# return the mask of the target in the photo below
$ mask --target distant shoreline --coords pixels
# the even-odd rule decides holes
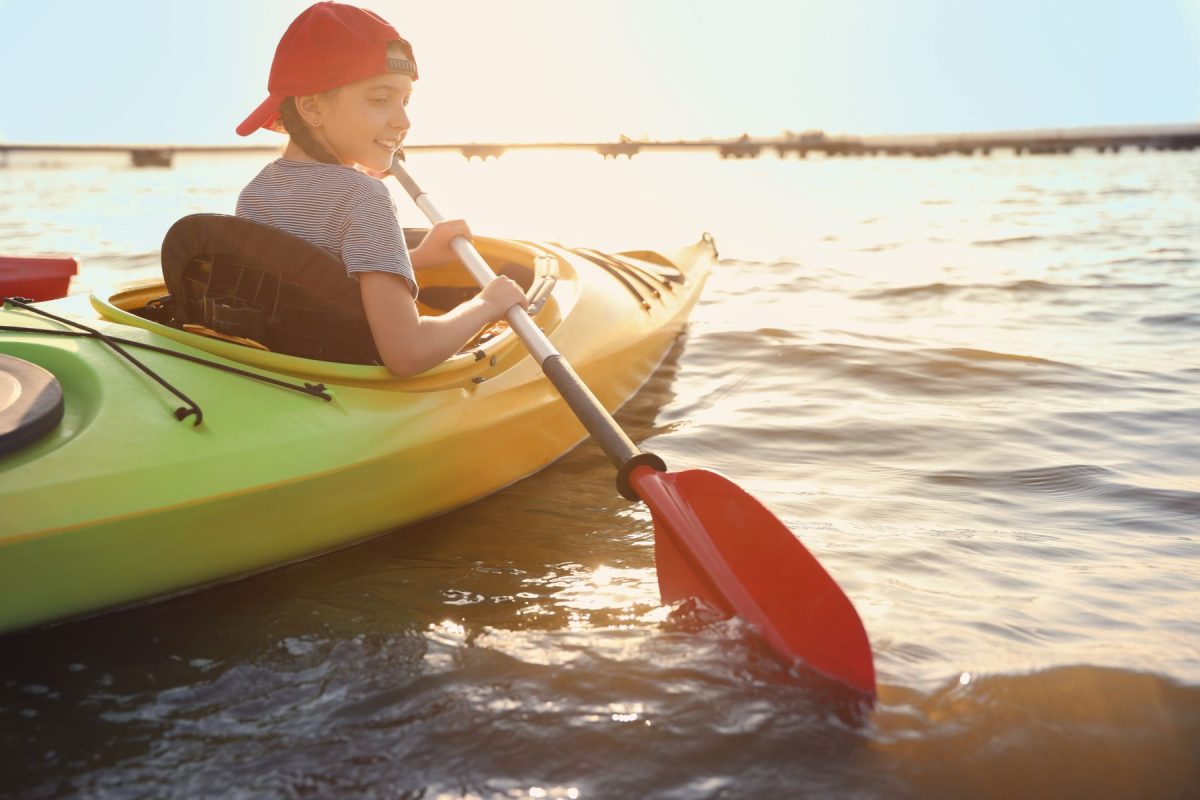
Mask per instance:
[[[1102,153],[1133,147],[1143,150],[1191,150],[1200,148],[1200,124],[1178,124],[1105,126],[980,132],[857,136],[813,130],[798,132],[786,131],[780,136],[760,137],[744,134],[739,137],[665,140],[639,140],[621,136],[617,141],[453,143],[409,144],[406,152],[458,152],[468,159],[498,158],[510,150],[591,150],[606,158],[629,157],[648,151],[714,150],[721,158],[755,158],[772,149],[781,159],[793,154],[803,159],[810,153],[822,153],[827,156],[898,156],[931,157],[950,154],[989,155],[995,149],[1011,149],[1016,155],[1065,154],[1077,148],[1090,148]],[[226,154],[279,152],[282,142],[272,145],[237,145],[77,143],[0,143],[0,167],[7,164],[10,153],[129,153],[134,166],[171,166],[174,154]]]

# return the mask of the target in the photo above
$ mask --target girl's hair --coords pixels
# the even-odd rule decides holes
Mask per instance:
[[[300,115],[294,97],[286,97],[280,105],[280,116],[283,127],[291,138],[303,151],[316,161],[331,164],[342,163],[335,157],[318,141]]]

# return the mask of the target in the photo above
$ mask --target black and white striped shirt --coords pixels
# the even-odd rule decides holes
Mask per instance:
[[[235,215],[270,225],[315,244],[341,259],[352,278],[357,272],[378,271],[398,274],[407,280],[414,297],[417,293],[417,284],[398,218],[395,202],[381,181],[349,167],[338,165],[279,158],[266,166],[240,193]]]

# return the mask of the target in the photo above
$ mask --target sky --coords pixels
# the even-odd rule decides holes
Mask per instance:
[[[787,129],[863,135],[1200,122],[1200,0],[607,0],[368,0],[364,5],[386,17],[414,46],[421,74],[413,99],[410,143],[612,140],[621,135],[659,139],[776,135]],[[233,129],[266,95],[267,76],[277,39],[309,0],[0,0],[0,141],[32,143],[276,144],[280,135],[263,131],[243,140]]]

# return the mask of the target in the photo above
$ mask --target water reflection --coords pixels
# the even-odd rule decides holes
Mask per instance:
[[[1200,781],[1200,625],[1195,614],[1200,483],[1196,301],[1200,299],[1200,160],[1185,155],[1106,158],[718,163],[640,157],[631,164],[511,156],[486,166],[431,158],[418,171],[443,208],[471,219],[475,229],[615,248],[684,241],[712,229],[727,257],[714,272],[686,336],[618,419],[675,469],[698,465],[728,473],[770,505],[852,596],[876,647],[881,705],[863,725],[841,716],[810,677],[779,663],[739,623],[658,605],[649,514],[614,494],[611,464],[587,444],[536,476],[469,507],[335,554],[152,606],[7,638],[0,674],[0,717],[9,756],[0,788],[19,795],[274,796],[577,796],[1181,797]],[[75,250],[85,256],[81,286],[153,269],[165,224],[191,210],[225,210],[258,163],[197,164],[147,179],[128,169],[0,172],[0,226],[25,248]],[[113,195],[160,207],[117,220]]]

